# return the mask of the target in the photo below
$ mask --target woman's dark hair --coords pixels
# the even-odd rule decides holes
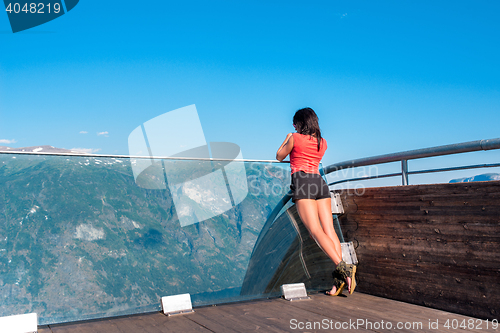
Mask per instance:
[[[299,134],[314,136],[317,138],[318,151],[320,150],[321,138],[322,138],[317,116],[313,109],[308,107],[300,109],[296,112],[293,118],[293,124],[295,125],[296,129]]]

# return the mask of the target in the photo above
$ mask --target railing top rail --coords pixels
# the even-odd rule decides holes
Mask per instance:
[[[500,138],[484,140],[479,140],[462,143],[447,145],[433,147],[388,154],[340,162],[328,166],[324,168],[325,175],[326,174],[344,169],[370,165],[380,164],[400,161],[405,160],[415,159],[446,155],[462,153],[485,150],[500,149]]]
[[[11,154],[16,155],[20,154],[25,155],[40,155],[57,156],[80,157],[108,158],[131,159],[156,159],[179,160],[188,160],[211,161],[224,161],[249,162],[254,162],[277,163],[283,163],[276,160],[269,160],[247,159],[233,159],[211,158],[182,157],[151,156],[120,155],[100,154],[71,153],[53,152],[39,152],[17,151],[0,151],[0,154]]]

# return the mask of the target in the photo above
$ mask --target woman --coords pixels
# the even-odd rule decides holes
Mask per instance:
[[[297,133],[289,133],[277,152],[276,159],[282,162],[289,154],[292,177],[292,200],[296,205],[300,217],[310,234],[319,246],[334,263],[336,267],[333,273],[334,283],[332,289],[326,293],[333,296],[340,294],[346,283],[350,294],[354,291],[355,283],[351,283],[351,275],[354,276],[356,266],[346,265],[342,258],[341,245],[333,226],[333,220],[331,210],[331,201],[329,188],[319,173],[319,164],[327,148],[326,140],[322,138],[316,113],[310,108],[304,108],[297,111],[293,118],[293,124]]]

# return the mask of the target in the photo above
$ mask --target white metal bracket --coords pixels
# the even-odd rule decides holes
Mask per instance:
[[[0,332],[5,333],[26,333],[37,332],[37,313],[28,313],[30,314],[12,315],[13,316],[0,317]]]
[[[285,300],[291,301],[300,300],[311,299],[307,295],[306,289],[304,283],[298,283],[294,284],[285,284],[281,286],[281,291],[283,296]]]
[[[178,314],[182,314],[194,312],[192,309],[192,304],[190,294],[182,294],[162,297],[161,302],[162,310],[164,314],[169,316]]]

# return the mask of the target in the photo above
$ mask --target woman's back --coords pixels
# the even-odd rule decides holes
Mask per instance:
[[[290,154],[290,160],[291,172],[292,174],[299,171],[303,171],[307,173],[312,173],[319,174],[319,164],[327,148],[326,140],[322,137],[319,152],[316,137],[297,133],[293,133],[293,148]]]

